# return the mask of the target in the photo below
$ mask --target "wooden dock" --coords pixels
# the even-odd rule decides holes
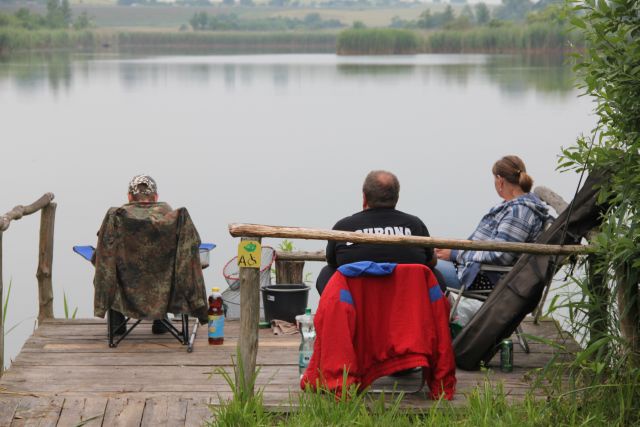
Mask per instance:
[[[225,343],[221,346],[208,346],[205,328],[200,328],[193,353],[187,353],[186,348],[168,335],[151,335],[149,323],[139,325],[116,349],[107,346],[105,322],[101,320],[50,320],[44,322],[27,341],[22,350],[0,381],[0,426],[74,426],[88,420],[85,426],[200,426],[211,416],[208,405],[231,398],[231,389],[220,375],[210,375],[215,367],[221,367],[232,373],[231,356],[235,356],[240,326],[239,321],[228,321],[225,330]],[[263,388],[265,405],[274,410],[283,410],[296,405],[299,379],[297,363],[299,335],[276,336],[269,330],[260,330],[257,363],[260,368],[256,388]],[[510,399],[519,399],[530,389],[524,375],[531,369],[541,367],[551,358],[555,351],[552,347],[531,341],[531,354],[524,354],[516,343],[514,349],[514,372],[500,373],[495,358],[492,364],[494,368],[488,372],[457,371],[458,391],[454,404],[465,404],[465,393],[487,378],[494,384],[501,381]],[[538,326],[528,321],[523,324],[525,332],[574,347],[573,339],[558,332],[555,321],[543,321]],[[430,405],[423,392],[405,395],[403,406],[420,409]],[[419,380],[419,374],[399,380],[399,388],[414,389]],[[377,382],[376,388],[391,385],[390,377]]]

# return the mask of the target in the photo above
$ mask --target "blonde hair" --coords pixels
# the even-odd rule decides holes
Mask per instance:
[[[502,177],[507,181],[512,184],[518,185],[524,193],[529,193],[533,185],[534,181],[532,177],[526,172],[526,167],[522,159],[515,155],[507,155],[494,163],[492,170],[493,175]]]

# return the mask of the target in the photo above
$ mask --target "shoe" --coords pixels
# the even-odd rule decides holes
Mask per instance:
[[[154,320],[152,326],[152,333],[155,334],[163,334],[168,332],[168,328],[167,327],[162,321],[162,320],[157,319],[159,320]],[[167,316],[166,318],[165,316],[165,320],[168,320]]]
[[[125,316],[121,313],[114,310],[109,310],[109,320],[111,329],[114,335],[123,335],[126,331],[126,320]]]

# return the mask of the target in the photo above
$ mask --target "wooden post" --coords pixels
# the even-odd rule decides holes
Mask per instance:
[[[248,268],[242,267],[239,269],[240,285],[240,336],[238,342],[239,362],[243,369],[236,369],[236,387],[238,392],[242,395],[246,397],[253,395],[254,389],[254,379],[258,346],[258,325],[260,318],[260,268]],[[261,238],[249,237],[242,237],[241,241],[253,240],[261,243]],[[238,378],[242,372],[244,378]]]
[[[42,209],[41,215],[39,249],[39,262],[36,276],[38,280],[39,300],[39,305],[38,324],[41,324],[43,320],[54,318],[53,311],[52,269],[53,254],[54,234],[56,203],[52,202]]]
[[[276,284],[303,284],[303,272],[305,261],[297,261],[279,260],[276,256]]]
[[[4,232],[0,231],[0,377],[2,376],[4,364],[4,330],[3,315],[4,309],[3,286],[3,280],[2,257],[2,241],[3,233]]]

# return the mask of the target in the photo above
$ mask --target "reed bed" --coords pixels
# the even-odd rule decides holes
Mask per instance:
[[[5,52],[23,50],[69,49],[84,49],[93,48],[98,41],[94,32],[88,31],[80,31],[58,30],[47,29],[39,30],[29,30],[17,28],[0,28],[0,52]]]
[[[423,52],[445,53],[485,52],[489,53],[507,51],[554,51],[581,48],[585,44],[578,34],[568,32],[565,27],[540,23],[521,26],[486,27],[478,27],[467,30],[446,30],[426,34],[423,40]]]
[[[91,49],[102,46],[129,48],[234,48],[241,50],[250,48],[258,51],[271,50],[294,52],[335,52],[337,34],[333,32],[185,32],[139,31],[120,32],[110,31],[37,30],[33,31],[13,28],[1,28],[0,33],[0,53],[31,50],[68,49],[66,50]]]
[[[118,37],[118,44],[122,47],[174,47],[178,46],[201,47],[233,47],[288,48],[305,52],[318,50],[325,51],[335,49],[336,39],[336,34],[332,32],[208,32],[186,32],[182,33],[176,32],[171,33],[165,32],[119,32]]]
[[[351,29],[340,32],[337,41],[337,53],[345,55],[390,54],[433,53],[493,53],[522,51],[531,52],[557,51],[578,49],[584,46],[584,42],[579,34],[569,33],[564,26],[541,23],[536,23],[522,26],[477,27],[466,30],[456,30],[450,29],[431,32],[419,32],[410,30],[390,29]]]
[[[351,29],[343,31],[339,34],[337,41],[337,53],[341,55],[366,55],[413,54],[419,51],[420,40],[418,35],[414,31],[399,29],[375,28],[364,28],[362,29]]]

